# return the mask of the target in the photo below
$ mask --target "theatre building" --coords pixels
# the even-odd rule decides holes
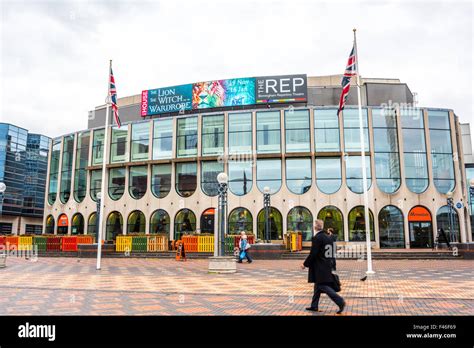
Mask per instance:
[[[452,243],[465,243],[473,241],[467,207],[468,195],[459,120],[454,111],[448,108],[415,106],[409,86],[396,79],[361,79],[365,169],[361,168],[362,158],[356,88],[352,86],[346,107],[341,116],[337,115],[341,76],[309,77],[305,74],[210,81],[144,91],[140,94],[118,99],[122,127],[118,128],[111,122],[105,130],[105,105],[96,107],[89,116],[87,129],[53,138],[50,150],[45,205],[44,234],[97,234],[97,196],[100,191],[104,148],[107,148],[106,196],[103,209],[106,240],[113,242],[117,235],[135,233],[162,233],[174,240],[191,233],[214,233],[218,196],[217,174],[228,173],[228,206],[227,233],[236,234],[243,230],[255,234],[257,239],[264,239],[265,217],[263,206],[263,188],[269,187],[271,204],[269,225],[272,242],[279,243],[288,231],[301,231],[306,247],[311,239],[313,221],[317,218],[324,220],[326,227],[334,227],[339,243],[364,243],[365,225],[369,224],[374,248],[432,248],[438,229],[443,227]],[[364,219],[362,169],[368,174],[370,222]],[[103,142],[108,131],[108,144]]]

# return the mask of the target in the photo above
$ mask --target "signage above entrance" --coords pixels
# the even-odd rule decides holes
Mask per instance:
[[[429,211],[425,208],[420,206],[417,206],[410,210],[408,217],[408,221],[411,222],[431,222],[431,215]]]

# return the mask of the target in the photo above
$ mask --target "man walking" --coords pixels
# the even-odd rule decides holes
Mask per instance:
[[[321,293],[325,293],[330,297],[332,301],[338,305],[339,309],[336,314],[342,314],[346,304],[343,298],[337,294],[333,287],[334,285],[334,278],[332,274],[332,266],[331,257],[333,254],[331,250],[333,247],[333,241],[323,229],[324,221],[317,219],[314,226],[315,233],[312,239],[312,244],[310,253],[302,265],[302,269],[308,266],[308,283],[314,283],[314,292],[311,304],[312,305],[305,310],[319,312],[318,306]]]

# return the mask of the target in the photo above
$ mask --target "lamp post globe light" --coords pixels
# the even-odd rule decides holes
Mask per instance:
[[[449,211],[448,213],[449,223],[449,238],[450,242],[453,242],[454,240],[454,234],[453,227],[454,229],[453,213],[454,205],[453,192],[449,191],[446,195],[447,199],[447,203]]]
[[[263,190],[264,198],[264,202],[265,222],[265,242],[268,243],[270,242],[270,228],[269,224],[270,208],[270,195],[271,189],[267,186],[265,186]]]

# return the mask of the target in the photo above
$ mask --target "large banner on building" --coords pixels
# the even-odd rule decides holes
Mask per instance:
[[[193,85],[193,109],[200,109],[226,107],[240,105],[250,105],[255,104],[255,78],[238,78],[236,79],[220,80],[195,83]]]
[[[307,82],[306,75],[285,75],[281,76],[242,78],[209,81],[177,86],[142,91],[141,104],[141,116],[146,116],[202,109],[252,105],[263,103],[307,102]]]
[[[307,102],[307,76],[302,74],[303,75],[292,75],[274,76],[256,77],[256,103],[276,103],[299,102]]]

